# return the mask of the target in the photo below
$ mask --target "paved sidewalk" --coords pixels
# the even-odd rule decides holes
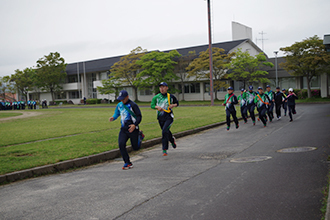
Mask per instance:
[[[322,188],[327,184],[326,177],[328,171],[327,156],[330,152],[329,148],[330,140],[330,105],[325,105],[299,105],[293,122],[289,124],[288,117],[283,117],[282,120],[271,123],[265,129],[260,122],[255,126],[241,123],[238,130],[233,127],[228,133],[224,126],[182,138],[177,140],[178,149],[170,149],[168,157],[162,157],[161,146],[157,145],[154,149],[144,151],[133,157],[134,169],[122,171],[123,161],[116,161],[97,165],[72,172],[41,177],[14,183],[0,187],[0,219],[320,219]],[[314,151],[295,153],[279,153],[275,151],[289,147],[301,147],[303,146],[318,147]],[[268,160],[252,163],[230,163],[233,158],[269,156]]]

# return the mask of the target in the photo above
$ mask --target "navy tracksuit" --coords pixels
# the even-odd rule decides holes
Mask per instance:
[[[276,92],[275,95],[274,100],[275,98],[275,105],[277,118],[281,117],[281,108],[283,101],[283,97],[285,100],[285,97],[283,93],[279,91],[280,92]]]
[[[295,105],[295,99],[299,99],[298,98],[295,94],[291,93],[292,94],[289,94],[286,98],[289,111],[289,116],[291,121],[293,120],[292,118],[292,114],[296,114]]]
[[[130,109],[136,116],[136,120],[123,106],[124,104],[121,102],[117,104],[114,115],[113,114],[114,119],[117,119],[120,115],[121,117],[121,128],[119,134],[118,141],[121,154],[125,163],[130,163],[130,159],[126,148],[126,142],[127,142],[129,138],[131,141],[131,145],[134,150],[139,150],[139,130],[138,126],[142,119],[141,111],[140,110],[136,103],[135,103],[129,99],[125,105],[126,105],[128,109]],[[136,129],[131,133],[128,131],[129,127],[133,123],[136,127]]]

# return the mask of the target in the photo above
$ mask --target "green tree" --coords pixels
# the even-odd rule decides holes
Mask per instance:
[[[143,89],[148,88],[154,86],[154,92],[157,93],[158,91],[158,87],[157,85],[161,82],[165,82],[169,83],[173,81],[179,79],[174,72],[174,65],[178,63],[174,61],[175,58],[179,58],[181,55],[175,49],[167,53],[154,51],[146,54],[140,58],[141,59],[135,62],[142,67],[142,72],[138,73],[137,78],[133,85]],[[169,92],[174,92],[175,88],[169,87]]]
[[[6,94],[12,94],[12,95],[16,93],[15,86],[13,82],[11,82],[10,77],[11,76],[3,76],[5,77],[0,77],[0,94],[2,94],[3,98],[6,99]],[[11,99],[14,99],[14,97],[11,97]]]
[[[326,52],[323,42],[319,37],[315,35],[300,42],[297,42],[290,46],[279,49],[286,54],[286,62],[280,64],[284,69],[288,71],[291,75],[296,76],[301,76],[306,77],[307,82],[308,98],[312,97],[311,96],[311,82],[312,78],[319,75],[323,73],[329,73],[330,59],[330,54]]]
[[[98,86],[97,89],[98,90],[100,94],[112,94],[114,93],[116,98],[119,94],[119,92],[122,88],[122,84],[119,82],[110,78],[111,79],[103,80],[102,81],[102,86]]]
[[[62,85],[67,75],[65,71],[66,71],[66,66],[64,58],[62,58],[58,52],[52,53],[52,51],[49,55],[45,55],[44,57],[39,59],[37,62],[37,71],[36,69],[37,77],[37,81],[39,82],[35,83],[43,90],[50,92],[52,97],[52,101],[54,101],[56,92],[62,90]]]
[[[196,59],[196,52],[194,51],[189,51],[187,55],[179,57],[176,65],[175,66],[174,72],[178,75],[181,82],[181,88],[182,100],[185,100],[184,95],[184,82],[188,77],[188,73],[186,70],[186,69],[192,61],[195,57]]]
[[[230,70],[228,74],[228,78],[233,79],[231,80],[241,81],[244,83],[244,87],[246,86],[246,82],[250,84],[254,82],[257,82],[266,83],[270,81],[264,76],[268,75],[268,72],[261,69],[266,66],[273,67],[275,66],[270,62],[267,62],[266,56],[262,53],[260,53],[254,56],[250,55],[248,51],[244,52],[243,53],[241,49],[238,49],[236,53],[235,58],[232,59],[230,64],[227,65],[229,70]]]
[[[137,87],[134,83],[137,79],[137,75],[139,70],[141,69],[141,65],[137,64],[137,62],[147,51],[148,50],[144,50],[140,47],[137,47],[128,54],[128,55],[121,57],[120,61],[117,62],[111,67],[110,72],[111,72],[109,81],[116,81],[113,83],[117,84],[121,84],[122,86],[127,85],[132,87],[135,94],[135,99],[138,100],[138,96]]]
[[[33,79],[35,74],[36,74],[34,69],[32,68],[26,68],[22,71],[18,69],[16,71],[15,69],[15,74],[12,74],[10,78],[10,81],[15,83],[15,86],[19,92],[20,92],[25,96],[25,100],[27,100],[27,96],[29,91],[32,91],[33,87]]]
[[[232,53],[226,54],[224,49],[213,47],[212,50],[212,55],[213,67],[212,71],[213,75],[215,100],[217,97],[217,92],[220,88],[229,86],[222,80],[226,78],[227,67],[226,65],[230,62],[232,58],[235,54],[234,52]],[[193,60],[190,64],[186,69],[188,72],[188,77],[193,77],[197,80],[206,79],[210,79],[209,64],[209,48],[205,51],[200,52],[199,57]]]

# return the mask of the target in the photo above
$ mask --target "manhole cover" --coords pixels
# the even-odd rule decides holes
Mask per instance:
[[[273,157],[265,156],[256,156],[252,157],[249,157],[237,158],[230,160],[230,162],[235,163],[242,163],[255,162],[264,161],[272,158]]]
[[[312,151],[318,149],[315,147],[294,147],[290,148],[285,148],[277,151],[277,152],[282,153],[294,153],[305,152]]]

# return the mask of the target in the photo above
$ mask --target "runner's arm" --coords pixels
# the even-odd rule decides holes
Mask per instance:
[[[230,104],[234,104],[233,105],[238,103],[238,101],[236,95],[233,95],[233,102]]]
[[[114,115],[112,116],[114,119],[115,120],[120,116],[120,112],[118,108],[118,105],[120,104],[118,104],[115,109]]]
[[[173,104],[175,104],[177,105],[173,107],[175,107],[179,106],[179,102],[175,96],[171,94],[172,95],[170,95],[173,101],[172,105]]]
[[[151,107],[152,109],[156,109],[155,106],[156,108],[156,104],[157,98],[158,97],[154,96],[151,102]]]
[[[142,115],[140,110],[137,104],[133,104],[132,106],[133,112],[134,112],[136,116],[136,120],[134,124],[136,126],[138,126],[140,123],[142,119]]]

